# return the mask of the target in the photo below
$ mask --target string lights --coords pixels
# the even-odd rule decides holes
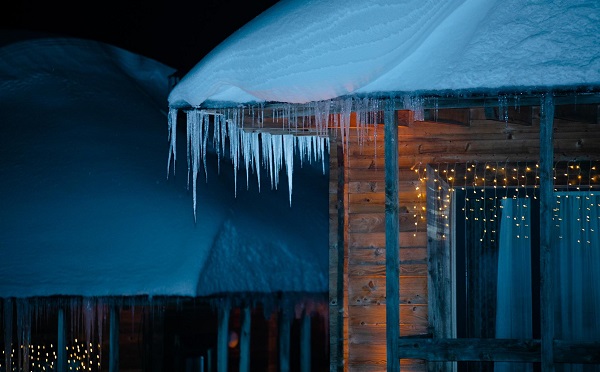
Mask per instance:
[[[464,196],[462,201],[454,200],[459,203],[459,207],[466,221],[477,221],[482,227],[480,241],[487,240],[492,243],[496,240],[498,218],[502,207],[501,199],[511,198],[515,200],[515,215],[511,217],[516,227],[522,227],[521,231],[528,231],[530,223],[527,210],[539,197],[536,190],[539,189],[539,164],[528,161],[522,162],[490,162],[442,163],[430,166],[434,172],[433,187],[429,186],[427,198],[432,198],[428,205],[435,208],[434,215],[440,220],[449,218],[449,210],[456,192],[457,179],[460,179],[460,189]],[[576,161],[556,161],[553,168],[554,191],[557,197],[553,215],[556,227],[560,228],[562,217],[559,216],[561,199],[573,198],[580,201],[578,209],[573,212],[573,221],[580,225],[581,236],[589,236],[588,232],[594,232],[592,218],[597,218],[593,212],[600,204],[594,197],[594,193],[600,186],[599,161],[588,160]],[[420,164],[414,166],[419,182],[416,188],[418,202],[413,206],[415,222],[418,231],[420,224],[425,222],[426,209],[417,210],[424,195],[422,191],[428,175],[421,170],[425,168]],[[590,244],[590,238],[581,238],[576,242]],[[524,234],[518,238],[530,239],[529,234]]]
[[[101,371],[101,364],[100,343],[95,348],[91,342],[87,348],[85,342],[75,339],[71,346],[66,346],[67,357],[67,366],[69,371]],[[29,351],[28,355],[29,371],[52,371],[56,370],[57,360],[57,350],[55,344],[51,343],[49,345],[41,344],[19,345],[18,348],[21,349],[28,347]],[[4,350],[1,351],[0,364],[0,371],[20,371],[19,361],[17,357],[17,350],[13,347],[10,357],[12,365],[7,368],[5,354]]]

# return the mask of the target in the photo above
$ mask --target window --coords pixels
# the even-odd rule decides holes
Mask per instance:
[[[539,339],[541,335],[539,318],[540,306],[539,199],[535,163],[475,164],[463,164],[428,166],[428,225],[430,272],[430,321],[435,337],[531,339]],[[600,318],[600,238],[600,194],[597,187],[597,167],[594,162],[555,164],[555,190],[556,202],[552,214],[553,223],[552,240],[554,255],[555,338],[561,340],[600,341],[600,326],[596,320]],[[459,362],[458,371],[534,371],[540,368],[537,363]],[[559,365],[567,370],[600,370],[597,366]]]

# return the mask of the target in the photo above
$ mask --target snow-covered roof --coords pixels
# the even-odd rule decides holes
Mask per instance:
[[[0,48],[0,193],[0,297],[20,297],[62,295],[100,296],[123,295],[207,295],[227,291],[273,292],[278,291],[327,292],[328,200],[328,178],[323,175],[322,164],[294,163],[296,189],[291,207],[285,177],[281,180],[279,190],[272,190],[267,177],[263,177],[260,193],[255,178],[249,183],[238,181],[236,194],[233,169],[229,156],[218,155],[208,147],[206,169],[197,185],[197,218],[194,222],[183,141],[177,151],[183,155],[167,178],[168,143],[166,136],[168,77],[174,70],[155,61],[102,43],[79,39],[51,38],[17,42]],[[291,275],[282,275],[283,261],[298,269]],[[246,179],[243,166],[237,178]]]
[[[302,103],[331,99],[352,94],[385,94],[392,92],[432,93],[453,90],[470,91],[501,90],[542,90],[550,88],[597,88],[600,84],[600,2],[593,0],[554,1],[542,0],[406,0],[400,1],[282,0],[233,34],[204,58],[186,75],[169,95],[170,107],[199,106],[206,101],[241,103],[269,101],[273,102]]]

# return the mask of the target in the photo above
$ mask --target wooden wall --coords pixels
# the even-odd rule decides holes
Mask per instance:
[[[338,131],[332,131],[330,167],[330,343],[332,371],[386,371],[385,275],[384,147],[383,128],[381,124],[370,128],[366,136],[359,136],[355,128],[351,129],[350,145],[344,153]],[[405,124],[399,127],[398,144],[399,148],[400,252],[400,336],[427,334],[429,330],[427,285],[428,274],[425,170],[427,164],[497,161],[502,162],[537,162],[539,158],[539,106],[510,108],[507,121],[498,119],[498,112],[483,107],[438,111],[437,121],[413,121],[410,112],[398,111],[399,122]],[[598,105],[591,105],[592,116],[574,115],[571,107],[558,107],[555,122],[555,160],[580,159],[598,159],[600,152],[600,127],[598,123]],[[423,360],[401,360],[401,371],[424,371],[428,368]],[[434,117],[430,111],[426,117]]]

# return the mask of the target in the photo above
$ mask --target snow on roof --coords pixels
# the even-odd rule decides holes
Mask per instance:
[[[263,179],[260,193],[255,182],[238,182],[237,197],[234,188],[234,170],[227,156],[218,156],[208,147],[206,173],[197,186],[198,217],[194,224],[185,157],[175,164],[176,174],[167,176],[167,155],[169,148],[165,127],[169,76],[174,70],[157,62],[105,44],[80,39],[51,38],[18,42],[0,48],[0,192],[2,199],[0,219],[0,297],[20,297],[62,295],[100,296],[121,295],[205,295],[225,291],[288,291],[327,292],[328,182],[320,164],[294,163],[297,187],[291,208],[284,177],[280,190],[271,190],[267,176]],[[273,264],[281,265],[284,261],[298,266],[294,277],[273,271]],[[185,154],[185,143],[177,151]],[[238,177],[245,178],[242,168]]]
[[[269,101],[299,103],[331,99],[352,94],[379,94],[383,92],[435,92],[453,90],[521,90],[573,87],[598,87],[600,83],[600,2],[593,0],[556,1],[536,0],[455,0],[356,1],[282,0],[233,34],[204,58],[186,75],[169,95],[170,107],[199,106],[207,100],[237,103]]]

